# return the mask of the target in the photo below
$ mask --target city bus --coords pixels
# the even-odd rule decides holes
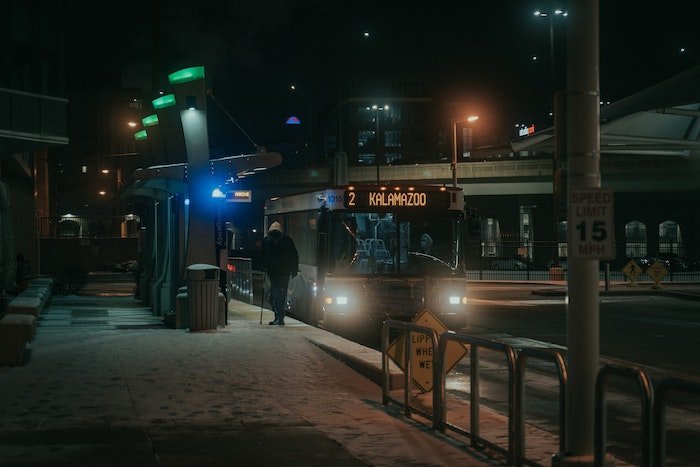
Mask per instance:
[[[452,330],[464,327],[467,317],[467,285],[463,251],[463,232],[465,223],[464,198],[461,188],[429,185],[351,185],[270,199],[265,202],[265,230],[275,221],[280,222],[297,247],[299,254],[299,274],[290,280],[287,307],[290,315],[310,324],[321,324],[328,329],[372,329],[388,318],[409,321],[423,309],[428,309]]]

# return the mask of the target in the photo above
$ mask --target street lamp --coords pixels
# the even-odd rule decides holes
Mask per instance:
[[[552,82],[552,91],[554,91],[555,83],[555,64],[554,41],[554,18],[557,16],[564,17],[568,17],[568,12],[557,8],[550,12],[545,12],[537,9],[533,14],[537,17],[549,19],[549,31],[550,53],[550,68],[551,74],[550,78]]]
[[[312,121],[311,112],[311,106],[309,101],[303,91],[294,84],[290,84],[289,88],[292,92],[296,93],[301,96],[306,106],[306,122],[305,126],[306,130],[307,138],[308,139],[305,145],[310,150],[312,142],[313,136],[311,126],[311,119]],[[303,120],[301,124],[304,124]]]
[[[375,154],[376,176],[376,180],[379,185],[380,179],[379,173],[380,145],[380,133],[379,116],[379,112],[389,110],[389,105],[387,104],[381,106],[374,104],[374,105],[366,107],[367,110],[374,110],[375,128]],[[383,138],[381,138],[382,144],[383,146]]]
[[[459,124],[469,124],[474,122],[478,120],[479,116],[475,115],[471,115],[463,120],[458,120],[453,122],[453,130],[452,153],[451,168],[452,172],[453,186],[457,188],[457,176],[456,172],[457,156],[457,129]]]

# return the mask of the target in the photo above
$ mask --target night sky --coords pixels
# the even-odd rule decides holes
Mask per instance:
[[[187,66],[205,65],[208,85],[225,108],[259,145],[278,139],[285,117],[310,107],[314,113],[336,104],[339,69],[345,78],[426,80],[434,97],[450,97],[481,116],[482,123],[505,128],[517,123],[541,122],[549,110],[550,71],[549,23],[532,15],[534,9],[550,10],[557,6],[566,9],[566,2],[533,1],[427,2],[416,9],[412,3],[389,0],[360,1],[296,0],[222,1],[200,0],[95,2],[67,1],[67,45],[69,94],[128,79],[127,84],[150,84],[149,63],[155,61],[160,81],[165,82],[168,73]],[[644,8],[650,2],[600,0],[600,71],[602,98],[613,102],[699,64],[700,38],[696,22],[700,15],[700,4],[695,1],[667,1],[654,9]],[[248,151],[251,143],[210,103],[210,124],[217,129],[212,135],[233,154]],[[565,68],[565,18],[555,18],[555,66],[560,80]],[[296,84],[304,95],[290,93],[290,83]],[[365,30],[372,34],[368,39],[361,36]]]

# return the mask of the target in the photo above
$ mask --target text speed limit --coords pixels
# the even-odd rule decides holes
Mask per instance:
[[[568,225],[569,245],[569,256],[576,258],[601,259],[609,259],[614,258],[614,231],[613,194],[611,190],[599,188],[588,188],[586,189],[571,189],[569,196],[569,221]]]

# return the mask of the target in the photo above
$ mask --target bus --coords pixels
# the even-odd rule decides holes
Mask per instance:
[[[389,184],[383,185],[350,185],[269,199],[265,203],[264,219],[266,231],[273,222],[279,221],[296,244],[299,254],[299,274],[290,280],[287,308],[289,315],[311,324],[333,330],[376,329],[387,318],[409,321],[423,309],[428,309],[451,329],[459,329],[467,323],[467,285],[463,251],[465,223],[464,197],[461,188],[430,185]]]

